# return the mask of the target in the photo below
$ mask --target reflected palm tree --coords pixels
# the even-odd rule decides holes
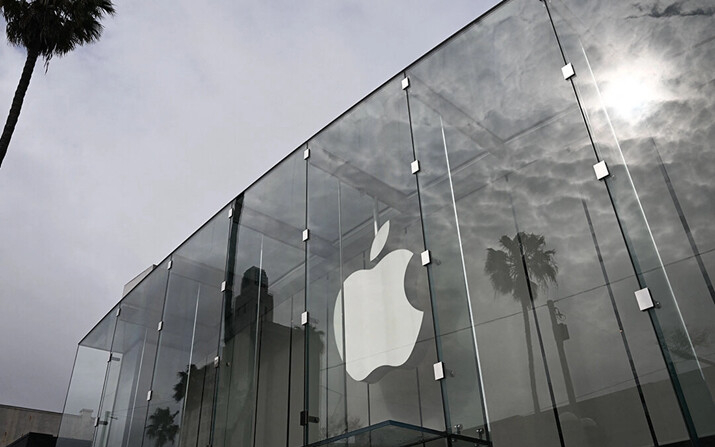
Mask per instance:
[[[156,440],[156,447],[162,447],[166,444],[169,443],[173,444],[180,427],[173,422],[179,412],[179,411],[172,413],[169,407],[165,407],[163,408],[157,408],[155,412],[149,417],[150,424],[147,426],[146,433],[147,437]]]
[[[521,304],[527,352],[534,413],[539,413],[539,407],[534,368],[534,361],[531,330],[528,313],[532,301],[536,300],[538,290],[546,287],[552,283],[556,283],[558,268],[554,260],[555,250],[546,250],[544,236],[531,233],[519,232],[512,238],[504,235],[499,239],[500,249],[487,248],[487,260],[484,269],[497,293],[510,295]]]
[[[186,393],[187,388],[187,384],[190,376],[194,376],[198,371],[198,369],[195,364],[192,364],[187,367],[185,371],[180,371],[176,374],[180,381],[174,385],[173,390],[174,390],[173,397],[176,402],[180,402],[184,397]]]

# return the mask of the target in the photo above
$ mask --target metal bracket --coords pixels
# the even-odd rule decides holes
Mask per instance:
[[[308,148],[304,150],[303,156],[304,160],[307,160],[310,156],[310,149]]]
[[[423,266],[426,266],[431,263],[431,255],[429,250],[425,250],[425,251],[421,253],[421,261]]]
[[[562,67],[562,73],[565,80],[568,80],[575,75],[575,71],[573,65],[569,63]]]
[[[220,364],[220,356],[216,356],[214,359],[213,363],[215,368],[218,368]]]
[[[319,423],[319,418],[314,416],[309,415],[307,410],[303,410],[300,414],[300,425],[302,426],[306,426],[310,423]]]
[[[310,233],[309,235],[309,229],[304,229],[302,233],[302,241],[304,242],[309,240]]]
[[[414,174],[418,173],[420,170],[420,165],[419,160],[413,160],[415,161],[411,162],[411,173]]]
[[[227,287],[227,285],[226,281],[224,281],[221,283],[220,290],[221,292],[225,292]]]
[[[405,90],[410,86],[410,82],[408,77],[406,77],[402,79],[401,84],[402,89]]]
[[[163,319],[161,322],[160,320],[157,327],[157,331],[162,331],[163,327]]]
[[[635,292],[635,296],[638,303],[639,309],[642,311],[655,307],[655,306],[648,288],[646,287]]]
[[[116,317],[119,317],[121,313],[121,307],[117,309],[116,313]]]
[[[100,419],[99,415],[98,417],[95,417],[94,426],[94,427],[98,427]]]
[[[306,311],[301,314],[301,325],[305,326],[306,325],[308,324],[309,320],[309,313],[310,312]]]
[[[233,217],[234,209],[232,208],[230,208],[228,212],[228,218],[232,218]]]
[[[152,397],[152,390],[149,390],[147,393],[147,401],[150,401]]]
[[[600,162],[594,165],[593,166],[594,171],[598,180],[604,179],[610,175],[610,173],[607,166],[605,161],[600,161]]]
[[[170,270],[172,268],[173,264],[173,260],[169,260],[168,264],[167,265],[167,270]]]
[[[445,375],[444,368],[444,363],[442,362],[438,362],[433,365],[433,368],[435,381],[438,381],[444,379]]]

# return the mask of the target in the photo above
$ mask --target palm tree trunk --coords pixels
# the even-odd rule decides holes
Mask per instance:
[[[13,100],[0,141],[0,167],[4,159],[13,133],[19,117],[26,92],[30,82],[39,53],[35,51],[28,51],[26,62],[17,88]]]
[[[529,374],[530,376],[530,384],[533,402],[534,414],[539,414],[539,402],[536,384],[534,359],[531,334],[530,323],[528,316],[528,307],[525,301],[522,298],[521,302],[524,325],[526,346],[527,350]]]

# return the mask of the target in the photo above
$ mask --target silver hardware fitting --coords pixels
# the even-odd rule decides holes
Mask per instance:
[[[95,417],[94,426],[94,427],[98,427],[100,419],[99,417]]]
[[[234,211],[233,208],[230,208],[228,212],[228,218],[232,218],[233,216]]]
[[[411,162],[411,173],[414,174],[418,173],[420,170],[420,165],[419,160],[413,160],[415,161]]]
[[[605,161],[600,161],[600,162],[594,165],[593,166],[594,171],[598,180],[604,179],[610,175],[610,173],[607,166]]]
[[[410,82],[408,77],[405,78],[401,80],[401,86],[403,90],[407,89],[410,85]]]
[[[112,361],[112,352],[109,352],[109,355],[107,361],[108,363]]]
[[[433,368],[435,381],[437,381],[441,380],[445,378],[444,367],[444,363],[442,362],[438,362],[433,365]]]
[[[308,148],[304,150],[303,156],[304,160],[307,160],[310,156],[310,149]]]
[[[303,410],[300,414],[300,425],[302,426],[306,426],[310,423],[319,423],[320,421],[319,417],[311,416],[309,415],[307,410]]]
[[[646,287],[635,292],[635,296],[640,310],[644,311],[649,309],[655,307],[655,305],[652,299],[649,289]]]
[[[168,264],[167,265],[167,270],[170,270],[172,268],[173,264],[173,260],[169,260]]]
[[[306,311],[301,314],[301,325],[305,326],[306,325],[308,324],[309,320],[309,313],[310,312]]]
[[[213,363],[215,368],[218,368],[220,364],[220,357],[218,356],[217,355],[214,359]]]
[[[426,266],[431,263],[431,255],[429,250],[425,250],[425,251],[421,253],[421,261],[423,266]]]
[[[152,397],[152,390],[149,390],[147,393],[147,401],[150,401]]]
[[[304,242],[309,240],[310,233],[308,229],[304,229],[302,233],[302,241]]]
[[[119,317],[121,313],[121,308],[118,308],[116,312],[116,317]]]
[[[565,80],[568,80],[575,75],[575,71],[573,65],[569,63],[562,67],[562,73]]]
[[[227,285],[226,281],[224,281],[221,283],[220,290],[221,292],[225,292],[227,287]]]
[[[163,327],[163,321],[159,321],[157,328],[157,331],[162,331]]]

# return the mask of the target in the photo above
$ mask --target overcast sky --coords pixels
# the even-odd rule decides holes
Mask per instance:
[[[252,2],[243,0],[214,0],[204,4],[183,0],[117,2],[117,15],[105,21],[106,29],[100,42],[52,61],[46,74],[38,62],[7,157],[0,170],[0,403],[61,411],[77,343],[120,298],[124,284],[151,264],[158,263],[213,214],[278,161],[384,81],[495,4],[495,0],[454,0],[447,3],[434,0],[407,1],[324,0]],[[26,57],[24,50],[8,46],[3,33],[0,49],[0,114],[3,124]]]

